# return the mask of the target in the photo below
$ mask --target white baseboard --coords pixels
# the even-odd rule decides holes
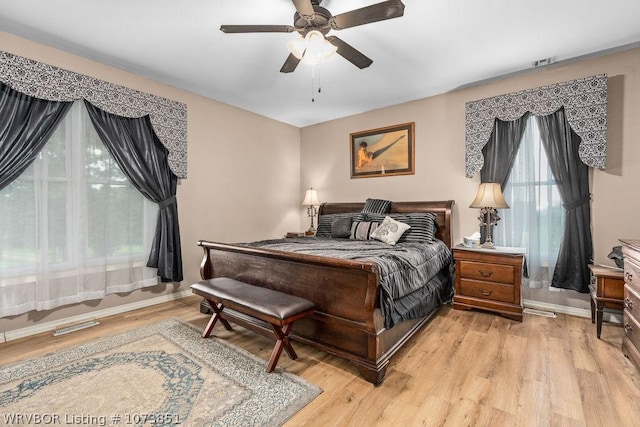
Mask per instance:
[[[5,332],[0,334],[0,343],[54,330],[59,326],[63,324],[73,324],[110,316],[146,307],[187,297],[193,295],[192,291],[189,289],[178,292],[117,306],[61,319],[54,321],[42,323],[36,325]]]
[[[572,307],[554,304],[531,300],[524,300],[523,303],[524,307],[539,310],[547,311],[580,317],[587,318],[591,318],[591,313],[590,309]],[[613,323],[622,324],[623,322],[622,314],[604,311],[603,316],[603,321]]]

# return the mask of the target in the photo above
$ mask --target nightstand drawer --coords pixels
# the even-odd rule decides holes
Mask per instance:
[[[460,263],[460,277],[464,279],[473,279],[477,280],[511,284],[514,282],[515,274],[514,267],[509,265],[505,265],[468,261],[461,260]]]
[[[611,278],[605,277],[600,281],[601,289],[598,289],[598,296],[604,298],[608,298],[622,300],[624,293],[624,280],[617,278]]]
[[[507,248],[490,250],[479,248],[454,247],[453,252],[454,259],[456,264],[455,281],[454,309],[466,310],[477,309],[492,311],[501,315],[521,322],[523,318],[523,311],[521,293],[521,274],[524,258],[524,251],[517,248]]]
[[[513,284],[500,284],[483,281],[469,280],[464,278],[460,280],[460,285],[461,295],[485,299],[510,303],[516,303],[515,298],[515,289]]]

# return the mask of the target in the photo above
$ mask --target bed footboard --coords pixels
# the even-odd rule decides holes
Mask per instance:
[[[378,305],[379,271],[375,263],[336,259],[205,241],[199,241],[198,245],[203,248],[204,254],[200,270],[202,280],[217,277],[228,277],[301,297],[313,302],[316,306],[316,313],[312,316],[295,323],[290,337],[347,359],[356,365],[366,379],[376,384],[381,384],[388,359],[383,357],[385,349],[381,348],[379,336],[384,329],[384,323]],[[266,327],[255,320],[231,311],[226,316],[229,320],[251,329]]]

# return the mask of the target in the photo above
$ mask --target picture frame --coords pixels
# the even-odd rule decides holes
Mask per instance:
[[[351,162],[351,179],[360,178],[381,177],[403,175],[411,175],[415,173],[415,122],[401,124],[358,132],[350,133],[349,147]]]

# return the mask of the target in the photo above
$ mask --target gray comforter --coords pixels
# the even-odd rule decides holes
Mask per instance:
[[[438,240],[431,244],[421,243],[400,243],[393,246],[374,240],[361,240],[314,238],[291,238],[287,239],[259,241],[247,245],[284,251],[336,258],[375,262],[380,268],[380,305],[385,321],[385,327],[389,328],[400,321],[424,316],[450,298],[453,292],[452,281],[453,261],[451,252],[445,244]]]

